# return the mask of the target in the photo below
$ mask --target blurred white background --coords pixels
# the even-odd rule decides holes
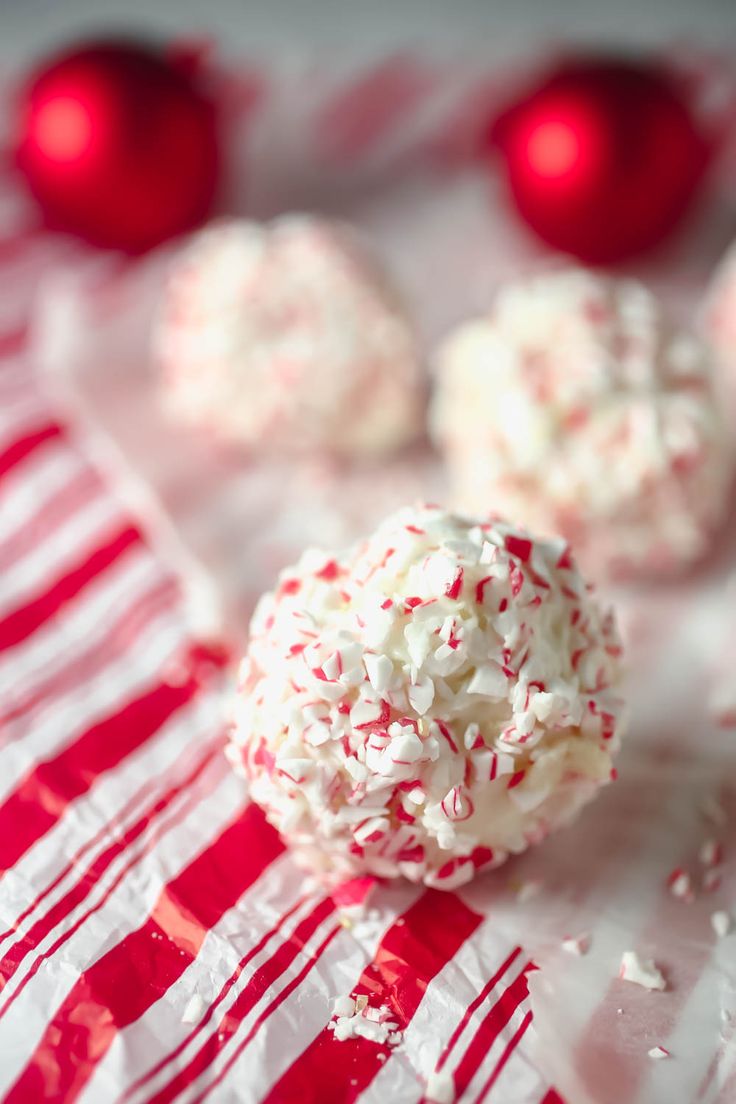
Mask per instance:
[[[122,0],[0,0],[0,56],[14,67],[36,53],[94,29],[147,29],[169,35],[205,32],[227,42],[229,48],[255,54],[338,46],[348,47],[354,56],[375,53],[401,44],[454,52],[472,45],[474,52],[486,52],[493,57],[549,40],[636,43],[642,46],[694,38],[703,44],[726,46],[736,44],[736,0],[515,0],[509,4],[493,0],[248,0]]]

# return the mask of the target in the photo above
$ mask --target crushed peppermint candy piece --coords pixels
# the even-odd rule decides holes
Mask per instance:
[[[668,1050],[658,1045],[652,1048],[648,1051],[648,1055],[651,1059],[658,1060],[669,1058],[671,1056]]]
[[[723,938],[731,932],[733,925],[732,918],[729,913],[724,910],[718,910],[711,915],[711,925],[718,938]]]
[[[163,399],[173,416],[186,423],[203,427],[220,439],[253,449],[373,456],[398,448],[418,436],[423,426],[423,376],[415,333],[390,284],[355,233],[346,225],[314,216],[290,214],[266,223],[230,218],[194,234],[173,265],[164,293],[154,338],[154,354],[160,370]],[[337,565],[331,560],[321,567],[324,583],[335,582]]]
[[[424,1097],[431,1104],[453,1104],[456,1097],[455,1083],[452,1074],[445,1070],[434,1070],[427,1076]]]
[[[356,1008],[355,1000],[349,996],[342,996],[335,999],[333,1006],[333,1016],[338,1017],[351,1017],[355,1014]]]
[[[181,1018],[182,1023],[187,1024],[193,1024],[199,1022],[205,1009],[205,1004],[201,996],[195,992],[190,998],[185,1008]]]
[[[672,896],[687,903],[691,903],[695,898],[691,875],[680,867],[672,871],[667,880],[667,885]]]
[[[700,812],[704,819],[717,826],[722,826],[726,824],[727,820],[727,816],[725,811],[718,799],[711,795],[702,800],[700,807]]]
[[[359,1037],[368,1039],[380,1045],[396,1046],[401,1043],[403,1035],[394,1019],[391,1011],[387,1006],[373,1007],[369,1005],[367,995],[363,994],[355,999],[351,997],[344,997],[336,999],[333,1006],[333,1018],[328,1025],[329,1030],[333,1031],[336,1039],[342,1041]]]
[[[284,572],[274,592],[261,600],[254,616],[236,704],[230,756],[243,764],[252,795],[291,847],[297,860],[335,890],[342,913],[357,906],[369,880],[400,877],[451,890],[566,825],[611,777],[623,726],[621,647],[611,612],[601,608],[578,572],[568,549],[557,540],[539,540],[501,521],[474,522],[429,505],[398,510],[362,545],[341,555],[306,552],[298,564]],[[357,893],[358,901],[340,899],[346,892]],[[483,602],[476,600],[483,581]]]
[[[516,898],[519,903],[526,903],[539,895],[543,888],[544,884],[541,879],[530,879],[521,882],[516,890]]]
[[[439,350],[430,431],[446,458],[459,508],[472,511],[492,506],[502,514],[525,519],[533,527],[575,541],[575,554],[584,567],[614,574],[678,572],[700,559],[712,543],[729,503],[732,466],[725,419],[716,398],[707,348],[696,336],[676,332],[655,295],[633,280],[601,276],[577,267],[527,277],[502,287],[486,314],[458,325]],[[537,569],[524,541],[513,535],[506,546],[518,558],[521,578]]]
[[[723,847],[719,840],[711,838],[703,843],[699,851],[698,857],[701,864],[707,867],[715,867],[720,865],[723,861]]]
[[[642,959],[635,951],[625,951],[622,956],[619,977],[623,980],[639,985],[650,990],[666,990],[665,978],[653,960]]]
[[[705,870],[701,880],[701,886],[704,892],[712,893],[718,890],[722,883],[722,870],[718,867],[713,867]]]
[[[590,934],[586,932],[573,937],[565,937],[562,941],[562,948],[569,953],[582,956],[588,953],[591,945],[591,938]]]

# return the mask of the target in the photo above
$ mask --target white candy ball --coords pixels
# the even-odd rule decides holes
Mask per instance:
[[[736,415],[736,242],[727,251],[717,267],[707,290],[702,311],[702,328],[720,366],[723,388],[729,400],[732,421]]]
[[[339,454],[378,455],[403,445],[421,433],[423,384],[416,343],[410,324],[385,278],[347,226],[304,215],[290,215],[265,224],[241,220],[227,220],[195,234],[174,265],[164,295],[154,339],[154,354],[162,372],[164,401],[173,416],[186,423],[209,428],[218,438],[259,451],[326,451]]]
[[[733,468],[704,350],[695,339],[670,330],[652,293],[633,281],[603,279],[582,270],[567,270],[530,279],[502,289],[489,315],[458,327],[440,350],[437,367],[437,388],[431,413],[432,433],[447,458],[459,507],[476,511],[495,510],[544,534],[560,534],[573,543],[580,562],[594,575],[681,570],[706,554],[724,517]]]
[[[571,820],[610,777],[622,727],[620,646],[612,615],[598,607],[562,541],[540,541],[501,522],[482,524],[427,506],[402,510],[387,519],[366,543],[338,558],[313,550],[281,575],[276,591],[263,597],[252,620],[250,643],[242,665],[231,756],[250,780],[251,794],[291,846],[299,861],[331,883],[364,875],[405,878],[448,889],[468,881],[478,869],[494,866]]]

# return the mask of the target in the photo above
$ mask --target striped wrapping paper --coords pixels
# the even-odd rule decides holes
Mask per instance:
[[[477,958],[493,924],[484,908],[467,906],[459,896],[403,887],[386,892],[378,919],[359,934],[343,926],[331,898],[307,892],[275,833],[245,798],[223,755],[221,653],[194,637],[179,583],[114,491],[98,474],[70,425],[61,422],[37,383],[20,339],[6,334],[0,377],[0,502],[0,672],[3,764],[0,803],[0,1088],[6,1101],[342,1100],[388,1093],[393,1100],[417,1100],[422,1096],[419,1051],[431,1021],[440,1013],[448,1029],[437,1035],[459,1091],[469,1101],[523,1081],[518,1100],[551,1100],[539,1075],[520,1058],[517,1072],[512,1057],[531,1020],[525,982],[531,963],[513,940],[493,940],[493,956]],[[333,997],[351,991],[371,993],[391,1004],[406,1035],[406,1047],[395,1055],[365,1040],[336,1044],[326,1029]]]
[[[69,275],[85,310],[112,266],[67,243],[33,235],[0,248],[5,298],[0,336],[0,738],[0,1091],[5,1101],[124,1101],[417,1102],[425,1099],[426,1076],[436,1068],[450,1075],[456,1101],[520,1104],[728,1103],[736,1098],[736,970],[728,938],[719,945],[708,921],[713,909],[734,907],[736,875],[728,848],[736,806],[731,738],[710,721],[705,700],[729,619],[722,595],[734,556],[731,538],[704,576],[678,588],[618,594],[632,663],[632,731],[620,765],[621,776],[573,830],[453,895],[401,885],[380,890],[366,919],[350,926],[329,897],[308,891],[275,834],[248,801],[222,756],[224,707],[229,681],[226,651],[203,632],[178,566],[183,563],[155,509],[132,509],[124,467],[104,456],[85,416],[49,395],[28,330],[30,304],[42,273],[51,317],[61,288],[68,323]],[[351,128],[367,87],[358,80],[342,88],[330,111],[308,104],[352,165],[358,141],[373,169],[395,139],[388,109]],[[251,585],[304,538],[308,527],[292,502],[282,502],[265,535],[243,513],[237,554]],[[359,992],[391,1007],[404,1041],[394,1052],[361,1038],[338,1044],[327,1029],[334,997]],[[698,845],[711,833],[726,843],[722,887],[687,906],[666,892],[671,869],[685,864],[699,885]],[[616,980],[621,952],[629,947],[656,958],[667,974],[668,992],[649,994]],[[105,377],[105,312],[96,300],[89,314],[100,324],[64,346],[70,377],[79,356]],[[424,85],[389,67],[389,104],[423,105]],[[157,494],[142,433],[136,449],[119,439],[127,460]],[[147,298],[156,261],[122,281],[133,303]],[[576,960],[561,950],[561,938],[586,931],[593,937],[590,954]],[[355,487],[324,471],[311,483],[352,498]],[[265,98],[264,119],[278,120],[291,98],[278,90]],[[702,806],[717,800],[727,822],[713,826],[702,819]],[[191,480],[193,459],[179,449],[181,485]],[[671,1060],[653,1063],[646,1051],[657,1044],[672,1050]],[[424,468],[411,467],[401,490],[424,480]],[[62,333],[46,316],[44,345]],[[249,552],[259,539],[258,569],[250,572]],[[177,524],[177,497],[163,504]],[[132,401],[146,399],[131,375]],[[273,129],[261,122],[255,148]],[[254,594],[237,592],[244,610]]]

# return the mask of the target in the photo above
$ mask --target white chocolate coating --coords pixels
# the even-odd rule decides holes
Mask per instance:
[[[378,455],[404,445],[420,434],[423,415],[422,378],[414,333],[387,282],[347,226],[304,215],[291,215],[263,224],[241,220],[225,220],[196,234],[175,263],[166,288],[154,340],[154,354],[162,372],[164,401],[172,415],[188,424],[204,426],[221,439],[258,451],[324,451],[341,454]]]
[[[572,819],[610,777],[622,727],[620,647],[612,615],[598,607],[562,541],[539,541],[500,522],[483,524],[453,516],[436,507],[405,508],[388,518],[367,542],[338,559],[312,549],[281,575],[276,591],[263,597],[252,620],[250,644],[243,662],[230,758],[250,779],[251,793],[306,867],[332,883],[362,875],[398,877],[449,889],[469,880],[478,869],[497,865]]]
[[[710,366],[699,342],[669,329],[654,297],[637,282],[605,279],[574,269],[540,276],[502,289],[489,315],[461,326],[446,341],[437,358],[437,388],[431,413],[432,434],[447,458],[459,508],[477,511],[493,510],[544,534],[560,534],[571,542],[582,565],[594,575],[679,571],[705,555],[723,518],[733,468],[724,428],[713,394]]]

